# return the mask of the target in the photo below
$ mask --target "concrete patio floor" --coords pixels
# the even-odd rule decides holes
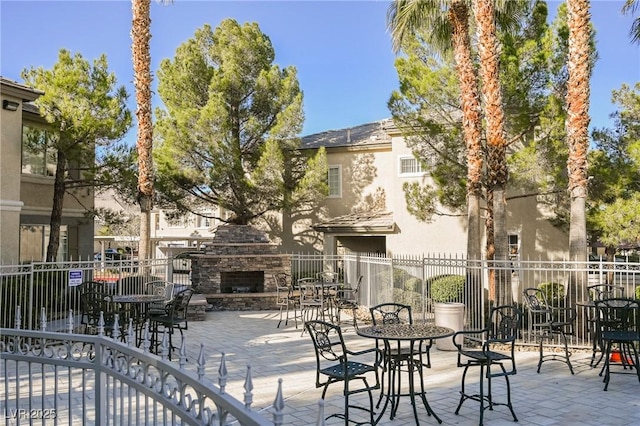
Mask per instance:
[[[218,385],[218,369],[222,352],[225,352],[228,372],[227,392],[241,400],[245,391],[243,387],[247,364],[252,366],[253,392],[253,408],[265,412],[270,419],[271,406],[276,394],[278,379],[282,379],[285,402],[285,424],[305,426],[316,424],[321,390],[315,387],[315,359],[311,339],[307,334],[301,335],[301,323],[296,330],[291,320],[287,327],[276,328],[279,317],[277,311],[217,311],[206,313],[206,321],[191,321],[185,334],[188,359],[187,369],[194,372],[201,344],[205,345],[206,377]],[[518,373],[511,377],[513,407],[521,425],[640,425],[640,384],[635,374],[613,374],[608,391],[603,391],[602,378],[598,375],[600,368],[589,367],[590,353],[576,352],[572,357],[575,374],[571,375],[566,365],[559,362],[544,363],[540,374],[536,373],[538,354],[534,351],[518,351],[516,355]],[[470,400],[465,402],[458,416],[453,414],[458,402],[462,369],[456,367],[456,353],[433,349],[431,353],[432,368],[427,370],[425,378],[430,405],[446,425],[477,425],[479,417],[478,403]],[[410,399],[402,398],[396,418],[390,421],[387,410],[379,425],[415,425]],[[340,384],[335,384],[329,387],[325,403],[325,416],[342,411],[343,403]],[[485,413],[485,425],[514,425],[512,418],[507,407],[501,406]],[[345,324],[345,339],[350,349],[369,347],[375,342],[356,335],[352,327]],[[494,399],[499,400],[504,394],[504,380],[494,379]],[[423,406],[419,402],[420,424],[437,424],[434,418],[428,417]],[[478,383],[478,370],[469,373],[468,383]],[[344,424],[340,419],[328,419],[326,424]],[[365,395],[351,397],[364,402]]]

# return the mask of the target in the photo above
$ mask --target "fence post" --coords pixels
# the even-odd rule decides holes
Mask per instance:
[[[33,330],[33,326],[34,314],[33,310],[34,308],[34,265],[32,262],[29,266],[29,303],[27,309],[28,329]]]

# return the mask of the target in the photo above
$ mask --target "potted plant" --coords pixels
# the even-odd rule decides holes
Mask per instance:
[[[434,305],[435,325],[451,328],[455,331],[463,331],[464,321],[465,304],[461,302],[464,290],[465,277],[460,275],[447,275],[435,279],[431,284],[431,299]],[[440,339],[436,341],[436,348],[440,350],[457,350],[452,339]]]

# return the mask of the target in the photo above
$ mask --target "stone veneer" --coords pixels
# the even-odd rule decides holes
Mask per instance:
[[[222,225],[217,228],[212,243],[205,245],[205,254],[192,256],[192,282],[194,290],[204,294],[209,302],[217,309],[241,310],[250,309],[274,309],[276,305],[275,294],[277,285],[274,278],[275,273],[291,273],[291,255],[278,253],[279,246],[271,243],[265,233],[249,225]],[[229,283],[222,283],[222,272],[264,272],[263,292],[253,293],[223,293],[222,289],[229,286]]]

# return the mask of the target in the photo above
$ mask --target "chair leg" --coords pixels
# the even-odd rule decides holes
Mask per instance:
[[[479,390],[480,412],[479,425],[482,426],[483,424],[484,408],[485,410],[484,403],[485,400],[484,395],[484,364],[480,363],[480,375]]]
[[[560,332],[563,340],[565,353],[565,359],[571,373],[573,376],[574,372],[570,359],[570,353],[568,347],[568,343],[566,334],[564,332]]]
[[[541,335],[540,334],[539,353],[539,360],[537,368],[537,373],[540,373],[541,365],[542,365],[544,356],[543,351],[543,342],[545,337]]]
[[[466,365],[463,371],[461,385],[461,389],[460,394],[461,394],[459,403],[455,411],[455,414],[458,415],[459,411],[467,397],[465,390],[465,384],[466,376],[468,371],[469,365]]]

